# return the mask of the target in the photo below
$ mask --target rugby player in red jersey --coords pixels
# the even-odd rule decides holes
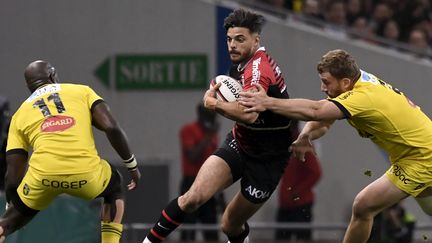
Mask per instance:
[[[268,199],[274,191],[285,168],[289,155],[288,149],[291,144],[289,127],[290,119],[272,112],[252,113],[244,113],[244,107],[237,102],[226,102],[217,100],[215,94],[218,84],[205,93],[203,100],[207,109],[211,109],[236,122],[233,129],[229,132],[223,145],[214,152],[203,164],[191,188],[184,194],[170,202],[163,211],[159,219],[144,239],[143,243],[156,243],[161,242],[184,221],[185,215],[195,211],[215,194],[240,179],[241,189],[228,204],[222,218],[222,230],[227,236],[230,243],[239,243],[248,242],[249,229],[247,222]],[[260,83],[267,91],[268,95],[279,98],[288,98],[286,86],[279,67],[260,44],[260,35],[264,20],[263,16],[241,9],[236,9],[224,20],[224,26],[227,32],[227,44],[231,60],[234,66],[231,76],[239,80],[243,86],[243,90],[254,88],[254,83]]]

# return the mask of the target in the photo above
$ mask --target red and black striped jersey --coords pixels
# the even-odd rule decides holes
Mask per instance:
[[[243,151],[248,154],[255,157],[268,156],[278,156],[288,153],[288,148],[292,142],[290,134],[290,119],[274,113],[270,111],[266,111],[260,113],[254,124],[248,124],[236,123],[233,130],[233,134]],[[254,87],[252,83],[258,83],[267,91],[267,95],[272,97],[289,99],[286,85],[280,69],[276,62],[267,54],[264,47],[260,47],[251,59],[243,66],[238,66],[236,70],[238,72],[232,76],[237,76],[243,86],[243,90],[247,90]]]

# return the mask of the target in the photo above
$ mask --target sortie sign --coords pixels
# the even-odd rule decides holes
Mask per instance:
[[[148,89],[199,89],[206,88],[208,84],[208,67],[207,56],[204,54],[178,55],[125,55],[122,54],[107,58],[95,71],[95,75],[107,86],[119,90]]]

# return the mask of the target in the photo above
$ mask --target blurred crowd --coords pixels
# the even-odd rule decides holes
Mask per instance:
[[[345,35],[356,38],[361,38],[372,43],[394,47],[401,43],[407,44],[402,45],[414,50],[418,55],[430,54],[432,45],[432,1],[428,0],[257,0],[260,2],[271,5],[278,8],[291,10],[295,15],[316,20],[320,27],[323,27],[334,34]],[[377,40],[381,39],[386,39],[385,44]]]

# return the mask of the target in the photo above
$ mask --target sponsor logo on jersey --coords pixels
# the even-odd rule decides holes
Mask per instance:
[[[49,117],[42,123],[41,127],[41,131],[44,132],[60,132],[66,130],[75,125],[75,120],[73,117],[57,115],[58,116],[53,116]]]
[[[42,185],[47,187],[58,188],[69,189],[67,188],[74,189],[78,189],[87,184],[87,180],[71,181],[60,181],[54,180],[42,179]]]
[[[245,189],[245,191],[246,191],[253,197],[257,199],[265,199],[269,197],[270,197],[270,192],[259,190],[251,186],[250,186]]]
[[[349,91],[343,94],[343,95],[339,97],[340,100],[344,100],[348,98],[349,96],[353,95],[353,92],[351,91]]]
[[[31,96],[25,101],[27,102],[31,102],[35,99],[46,94],[58,92],[62,89],[61,88],[60,84],[50,84],[39,88],[31,94]]]
[[[368,81],[372,78],[368,75],[370,74],[362,70],[361,72],[362,74],[362,78],[364,81]]]
[[[412,181],[408,178],[407,178],[406,174],[400,166],[396,165],[394,165],[391,170],[390,173],[394,174],[397,178],[405,184],[407,184],[411,182]]]
[[[259,66],[261,62],[261,57],[257,58],[257,59],[253,61],[252,66],[252,81],[250,82],[255,83],[259,83],[260,77],[260,73]]]
[[[276,72],[276,76],[282,75],[281,74],[281,70],[279,66],[276,66],[275,70]]]

